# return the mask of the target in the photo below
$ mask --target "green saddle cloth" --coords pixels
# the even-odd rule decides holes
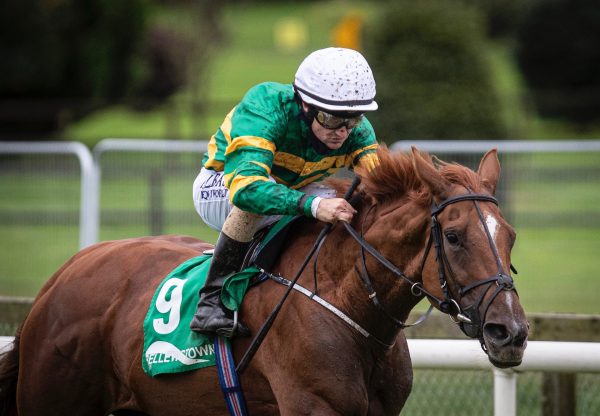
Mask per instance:
[[[189,259],[178,266],[166,276],[155,292],[143,325],[144,335],[144,344],[142,362],[144,371],[151,376],[166,373],[178,373],[215,365],[213,338],[190,331],[189,325],[195,312],[199,300],[198,293],[204,284],[212,256],[204,255]],[[258,268],[253,266],[231,276],[225,281],[221,295],[221,301],[229,310],[238,311],[251,278],[261,272]],[[261,249],[295,218],[291,216],[285,216],[271,228],[261,243]]]
[[[144,371],[151,376],[167,373],[177,373],[215,365],[213,338],[190,331],[189,325],[195,312],[198,301],[198,293],[205,281],[212,256],[204,255],[189,259],[174,269],[159,285],[154,295],[144,322],[144,345],[142,361]],[[259,273],[259,269],[250,267],[228,278],[221,293],[221,300],[228,309],[234,311],[239,309],[251,277]]]

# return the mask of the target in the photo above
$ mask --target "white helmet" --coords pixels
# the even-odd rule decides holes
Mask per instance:
[[[295,75],[294,87],[303,101],[322,109],[337,112],[361,112],[377,110],[378,106],[374,99],[376,92],[376,85],[371,69],[363,56],[355,50],[342,48],[326,48],[314,52],[307,56],[300,65]]]

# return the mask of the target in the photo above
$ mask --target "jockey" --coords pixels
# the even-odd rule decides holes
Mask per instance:
[[[197,311],[190,325],[191,330],[204,334],[216,334],[232,337],[236,330],[232,314],[221,305],[220,294],[225,279],[240,269],[253,236],[258,229],[275,221],[278,215],[304,215],[325,222],[350,221],[356,212],[346,200],[337,197],[334,190],[316,183],[343,167],[352,168],[358,165],[371,169],[378,164],[376,152],[378,145],[372,126],[363,114],[377,109],[375,82],[369,65],[358,51],[340,48],[325,48],[312,53],[299,65],[293,84],[262,83],[250,89],[239,104],[229,113],[216,133],[212,136],[202,163],[202,168],[193,185],[193,197],[196,210],[207,225],[220,231],[205,285],[201,290]],[[237,331],[248,332],[240,325]]]

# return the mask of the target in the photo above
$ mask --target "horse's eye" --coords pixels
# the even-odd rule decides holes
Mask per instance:
[[[458,244],[459,240],[458,236],[455,232],[447,231],[449,232],[445,232],[445,236],[448,242],[453,245]]]

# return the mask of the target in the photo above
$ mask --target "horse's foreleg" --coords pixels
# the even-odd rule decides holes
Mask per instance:
[[[302,394],[303,400],[300,401],[295,398],[291,400],[279,400],[278,403],[280,415],[283,416],[315,415],[322,416],[343,416],[353,414],[366,414],[366,409],[363,411],[351,411],[344,405],[344,409],[338,408],[334,408],[332,405],[317,397],[307,397]]]
[[[306,379],[299,383],[293,382],[291,376],[285,385],[274,386],[274,392],[279,410],[281,415],[308,415],[331,416],[366,415],[368,411],[368,396],[364,385],[358,380],[349,388],[344,388],[348,384],[322,373],[320,380],[314,379],[312,383],[306,383]]]

